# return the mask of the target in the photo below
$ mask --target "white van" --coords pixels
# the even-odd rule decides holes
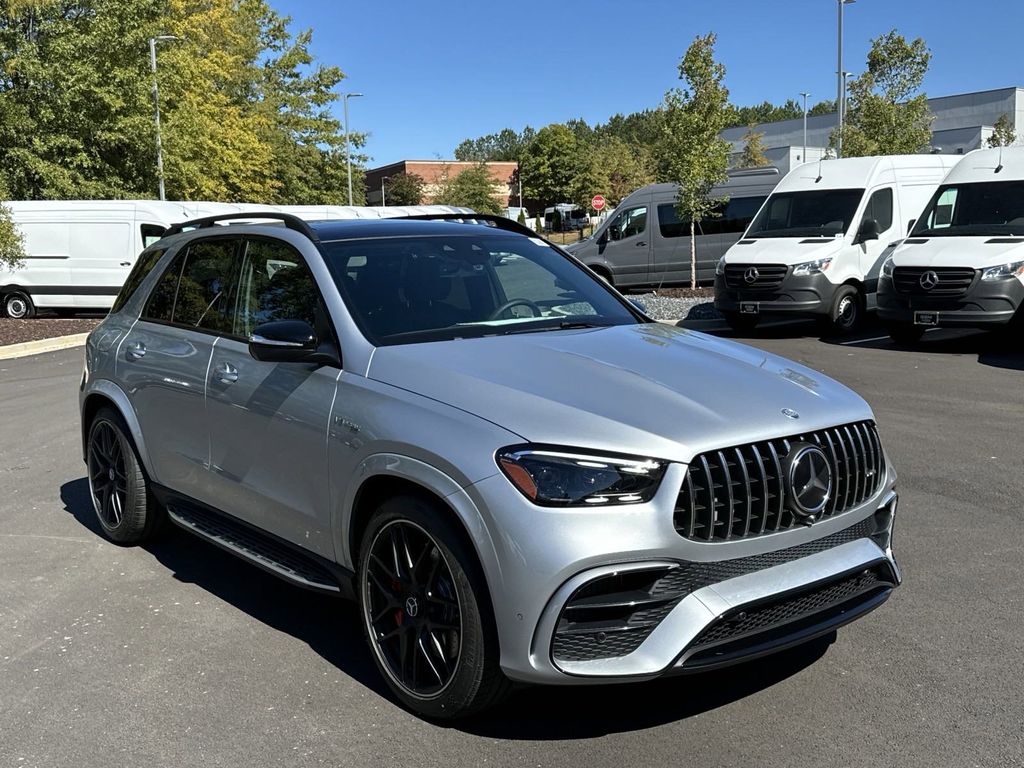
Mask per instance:
[[[588,239],[564,246],[567,251],[618,288],[690,282],[691,273],[690,223],[680,221],[675,208],[678,187],[670,182],[645,186],[629,194]],[[728,248],[737,240],[781,177],[776,167],[731,171],[726,182],[712,189],[711,198],[728,198],[711,215],[696,224],[697,279],[699,283],[708,284],[714,279],[715,265]]]
[[[715,306],[734,330],[751,330],[763,315],[807,315],[819,318],[827,329],[847,333],[857,327],[866,311],[875,309],[880,266],[885,248],[906,235],[920,211],[949,170],[962,158],[948,155],[901,155],[830,160],[803,164],[784,176],[739,240],[725,254],[716,268]]]
[[[1013,323],[1024,323],[1024,147],[975,150],[951,170],[922,213],[910,236],[902,242],[882,265],[877,308],[893,339],[905,343],[915,341],[930,327],[1004,328]]]

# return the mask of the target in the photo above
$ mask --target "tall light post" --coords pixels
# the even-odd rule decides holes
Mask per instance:
[[[157,62],[156,49],[157,43],[178,40],[178,36],[168,35],[160,35],[149,39],[150,61],[153,80],[152,92],[154,101],[155,113],[156,142],[159,197],[161,201],[165,200],[165,189],[162,150],[159,97],[157,77]]]
[[[807,119],[808,115],[807,104],[807,99],[811,94],[807,92],[801,92],[800,94],[803,98],[803,150],[802,159],[804,163],[809,162],[806,156],[807,150]]]
[[[385,191],[385,182],[391,178],[391,176],[382,176],[381,181],[381,206],[384,207],[386,206]]]
[[[843,27],[844,5],[851,4],[857,0],[837,0],[838,14],[837,74],[837,96],[836,105],[838,116],[837,157],[842,157],[842,133],[844,121],[845,85],[843,73]]]
[[[348,184],[348,202],[349,206],[353,206],[353,194],[351,164],[349,141],[349,123],[348,102],[349,98],[362,96],[365,94],[359,93],[344,93],[343,97],[344,121],[344,134]]]

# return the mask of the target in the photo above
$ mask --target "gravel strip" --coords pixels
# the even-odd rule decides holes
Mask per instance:
[[[713,306],[713,300],[706,298],[678,298],[659,295],[652,293],[632,295],[628,298],[636,300],[644,305],[649,316],[657,320],[706,320],[719,319],[720,315]]]
[[[52,338],[75,334],[85,333],[93,329],[103,319],[98,317],[82,318],[61,318],[39,317],[27,320],[16,320],[8,318],[0,318],[0,346]]]

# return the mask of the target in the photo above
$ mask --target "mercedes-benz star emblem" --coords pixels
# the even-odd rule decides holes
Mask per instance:
[[[746,269],[744,273],[744,279],[746,283],[751,284],[755,283],[759,276],[759,272],[757,268],[752,266]]]
[[[797,443],[786,458],[787,469],[786,476],[789,505],[793,512],[808,521],[820,514],[826,507],[832,496],[833,478],[832,468],[825,453],[815,445]]]
[[[799,413],[792,409],[788,408],[783,408],[781,411],[782,415],[792,419],[799,419]]]
[[[417,617],[418,611],[418,600],[414,597],[408,597],[405,602],[405,608],[407,615],[411,618]]]
[[[937,286],[939,282],[939,275],[933,270],[926,271],[920,276],[919,281],[920,286],[925,290],[931,290]]]

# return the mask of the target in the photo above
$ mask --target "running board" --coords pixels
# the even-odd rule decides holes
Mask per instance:
[[[167,506],[168,517],[178,526],[247,561],[298,586],[330,594],[342,594],[342,588],[329,570],[295,549],[226,516],[199,509],[191,505],[171,501]]]

